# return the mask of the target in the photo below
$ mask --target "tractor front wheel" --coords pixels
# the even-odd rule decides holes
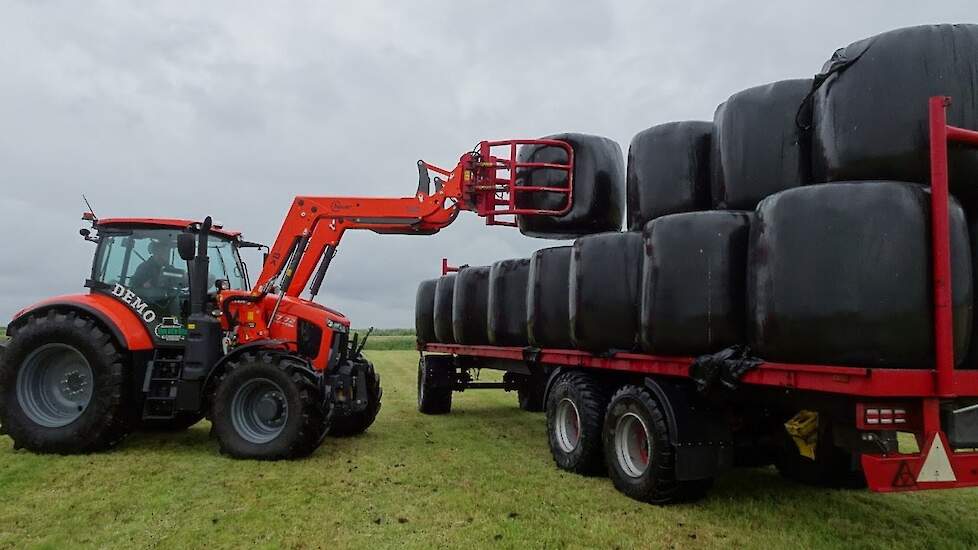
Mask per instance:
[[[323,438],[325,427],[317,385],[292,365],[289,358],[270,353],[244,354],[236,361],[231,362],[218,383],[212,402],[211,415],[212,426],[223,453],[236,458],[262,460],[292,459],[307,456],[317,449]]]

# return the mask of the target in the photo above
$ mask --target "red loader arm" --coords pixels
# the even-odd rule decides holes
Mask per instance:
[[[451,172],[419,160],[420,183],[415,196],[398,198],[340,197],[299,196],[295,197],[252,293],[269,292],[273,282],[281,276],[280,293],[298,297],[307,286],[316,268],[320,266],[310,289],[312,295],[317,294],[330,261],[345,231],[353,229],[365,229],[384,234],[434,234],[454,221],[460,210],[470,210],[487,219],[489,225],[515,225],[514,221],[497,220],[496,216],[537,215],[560,216],[572,207],[573,150],[567,142],[552,140],[506,140],[480,143],[474,151],[462,155],[456,167]],[[525,169],[551,169],[567,171],[567,185],[560,187],[516,186],[517,172]],[[565,148],[568,163],[517,162],[517,149],[521,144]],[[517,193],[565,193],[566,199],[561,209],[549,210],[521,209],[516,206]],[[429,170],[448,179],[435,178],[435,192],[430,192]],[[493,153],[505,148],[507,155],[500,157]]]

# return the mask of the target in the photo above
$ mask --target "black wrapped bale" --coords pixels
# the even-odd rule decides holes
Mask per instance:
[[[527,331],[529,344],[538,347],[569,349],[574,347],[571,338],[569,306],[569,279],[572,246],[562,246],[538,250],[531,256],[528,279],[527,310]]]
[[[490,269],[488,298],[488,338],[490,344],[501,346],[527,346],[527,290],[530,260],[525,258],[496,261]]]
[[[444,343],[456,343],[453,333],[453,302],[454,290],[456,279],[456,274],[448,274],[438,279],[435,290],[434,305],[434,330],[437,342]]]
[[[570,291],[569,312],[571,323],[571,338],[576,348],[594,352],[635,349],[639,325],[638,314],[642,260],[642,234],[638,232],[607,233],[582,237],[574,242],[570,265]]]
[[[923,187],[905,182],[849,182],[811,186],[785,191],[761,202],[751,227],[748,264],[748,328],[752,349],[765,360],[894,368],[933,368],[932,277],[930,257],[929,194]],[[972,320],[972,269],[967,226],[959,203],[951,200],[950,224],[955,355],[960,364],[969,343]]]
[[[453,333],[456,343],[470,345],[488,345],[488,298],[490,267],[486,266],[462,268],[457,274],[452,316],[453,320]]]
[[[813,168],[816,181],[891,179],[922,183],[929,181],[928,98],[937,95],[952,96],[952,103],[947,112],[949,124],[972,129],[978,128],[978,25],[930,25],[898,29],[856,42],[837,51],[823,68],[823,82],[814,97],[814,144]],[[978,199],[978,151],[951,146],[949,153],[951,190],[963,200]]]
[[[604,137],[573,133],[564,133],[543,138],[566,141],[574,150],[573,203],[569,212],[562,216],[517,216],[519,231],[527,236],[559,239],[609,231],[620,231],[624,215],[624,167],[620,145]],[[557,169],[532,168],[521,170],[517,176],[517,186],[567,187],[567,171]],[[516,207],[546,210],[560,210],[566,203],[566,194],[554,192],[523,192],[516,195]],[[522,146],[517,159],[526,162],[567,163],[567,153],[563,148],[546,146]]]
[[[712,123],[700,121],[685,121],[658,125],[641,132],[632,139],[628,152],[626,185],[628,229],[640,232],[648,221],[669,214],[709,209],[711,204],[710,195],[710,166]]]
[[[712,202],[715,208],[752,210],[761,199],[780,191],[809,183],[811,179],[810,136],[796,122],[797,115],[812,87],[812,79],[796,79],[776,82],[748,89],[734,94],[715,111],[712,156]]]
[[[415,317],[416,335],[419,342],[426,343],[439,342],[435,333],[434,314],[434,304],[438,279],[423,280],[419,285],[416,295]]]
[[[644,254],[640,316],[640,341],[645,351],[662,355],[701,355],[746,342],[746,262],[751,213],[739,211],[709,211],[668,215],[649,222],[644,228]]]

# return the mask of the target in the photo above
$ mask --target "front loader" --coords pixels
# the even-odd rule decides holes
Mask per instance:
[[[238,250],[260,246],[212,222],[153,218],[98,219],[91,210],[83,216],[93,227],[81,230],[82,237],[97,244],[87,293],[48,298],[17,313],[8,326],[8,337],[0,364],[0,430],[13,438],[15,448],[62,454],[98,451],[114,446],[135,428],[182,430],[207,416],[222,452],[236,458],[275,460],[310,455],[327,435],[350,436],[366,431],[378,414],[382,393],[379,376],[362,352],[364,342],[350,336],[350,322],[345,316],[314,301],[344,232],[363,228],[377,233],[431,235],[452,223],[461,210],[474,211],[491,225],[515,225],[507,216],[561,216],[571,208],[574,170],[574,148],[560,140],[508,140],[481,143],[450,171],[419,161],[419,188],[413,196],[398,198],[296,196],[253,286]],[[520,145],[563,149],[562,162],[521,162],[516,159]],[[519,184],[517,174],[530,169],[562,172],[561,186],[535,187]],[[517,207],[516,196],[541,193],[562,198],[556,208],[533,209]]]

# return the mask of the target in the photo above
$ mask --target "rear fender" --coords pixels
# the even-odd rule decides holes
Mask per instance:
[[[118,343],[130,351],[152,350],[154,346],[151,336],[143,323],[129,307],[108,296],[93,293],[61,296],[38,302],[18,312],[10,323],[8,329],[8,336],[14,334],[18,328],[24,324],[31,315],[43,314],[52,309],[79,311],[97,320],[110,332]]]
[[[692,480],[712,477],[719,471],[729,468],[733,461],[733,444],[731,432],[722,414],[696,395],[694,391],[687,385],[646,377],[644,383],[645,388],[651,392],[663,411],[669,431],[669,439],[676,452],[676,472],[678,480]]]

